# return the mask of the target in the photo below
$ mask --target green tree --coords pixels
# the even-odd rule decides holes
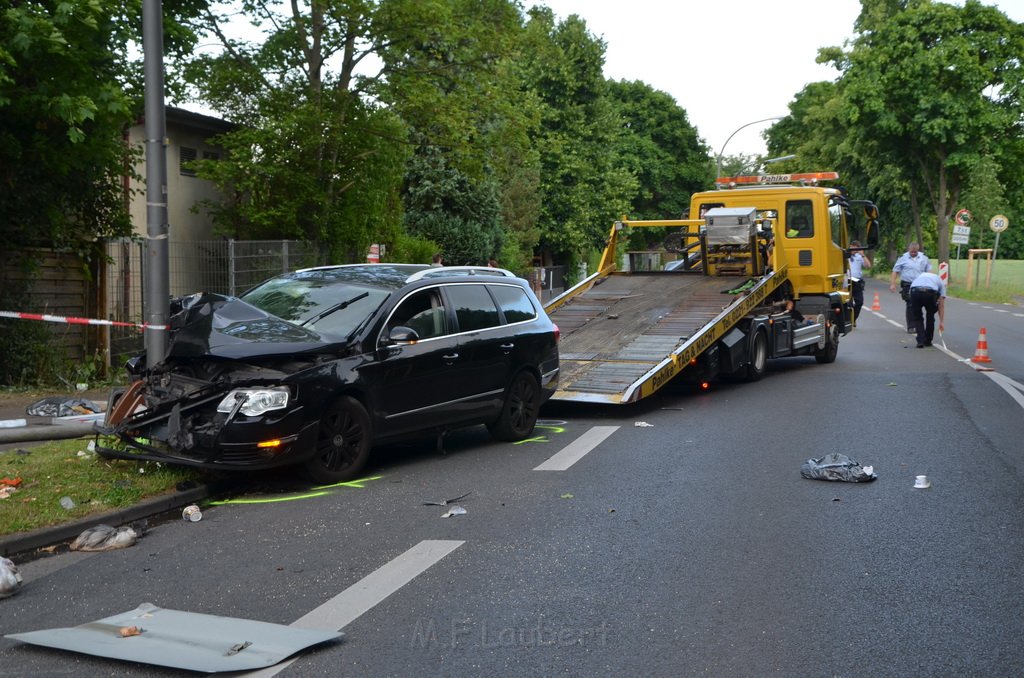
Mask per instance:
[[[890,2],[886,21],[871,19],[865,24],[848,52],[835,47],[822,51],[820,59],[832,61],[841,71],[838,116],[848,132],[846,142],[862,156],[884,159],[886,165],[898,169],[916,223],[920,223],[926,205],[932,216],[939,260],[949,258],[949,220],[958,208],[969,179],[969,171],[980,156],[991,154],[1000,140],[1019,136],[1024,112],[1020,98],[1024,56],[1024,28],[997,10],[974,0],[967,0],[962,7],[921,0],[901,6]]]
[[[690,194],[705,189],[713,179],[708,149],[699,138],[696,130],[690,123],[686,113],[671,96],[639,81],[609,82],[609,92],[622,125],[618,164],[629,169],[638,182],[638,188],[631,200],[630,218],[653,219],[678,218],[689,206]]]
[[[540,131],[536,141],[540,159],[540,193],[542,197],[539,220],[542,247],[570,265],[583,260],[589,251],[603,242],[611,222],[629,209],[629,199],[637,193],[637,182],[627,168],[617,163],[622,133],[622,126],[609,95],[609,85],[603,76],[604,44],[588,32],[584,21],[574,14],[556,25],[553,13],[543,6],[530,9],[519,66],[527,86],[542,101]]]
[[[483,264],[501,251],[505,236],[501,221],[501,207],[499,193],[493,182],[476,182],[449,164],[443,154],[434,147],[425,146],[419,149],[410,162],[406,178],[406,202],[405,223],[406,231],[414,237],[428,239],[438,244],[449,265]]]
[[[127,154],[122,140],[124,128],[132,121],[132,99],[121,85],[127,62],[115,14],[106,3],[84,0],[69,0],[61,3],[47,2],[6,3],[0,14],[0,121],[0,237],[6,243],[85,247],[83,243],[104,235],[122,235],[130,232],[122,186]]]
[[[223,138],[231,158],[221,163],[201,163],[200,174],[212,178],[230,198],[213,211],[226,231],[253,236],[301,237],[330,244],[334,259],[359,260],[370,242],[395,242],[401,217],[402,176],[413,147],[410,138],[443,148],[452,165],[476,180],[490,171],[484,143],[497,109],[491,102],[507,103],[498,85],[504,56],[518,26],[518,13],[508,0],[383,0],[375,1],[312,0],[304,4],[264,0],[247,0],[241,4],[246,16],[263,30],[263,40],[234,39],[226,32],[234,5],[225,1],[207,13],[195,29],[217,39],[223,51],[194,57],[186,70],[199,95],[240,127]]]

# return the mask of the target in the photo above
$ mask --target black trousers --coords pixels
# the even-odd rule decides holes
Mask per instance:
[[[916,331],[917,346],[930,345],[933,341],[935,325],[935,315],[938,309],[938,291],[922,288],[916,288],[911,291],[910,309],[913,315],[914,326]]]
[[[905,302],[905,313],[906,327],[910,330],[915,330],[914,317],[912,306],[910,288],[911,283],[902,281],[900,283],[900,293],[902,298]]]
[[[861,309],[864,304],[864,297],[865,281],[862,279],[852,281],[851,288],[854,308],[855,321],[859,316]]]

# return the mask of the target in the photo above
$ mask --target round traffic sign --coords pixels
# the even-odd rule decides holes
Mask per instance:
[[[989,225],[992,231],[999,233],[1006,230],[1009,224],[1009,219],[1003,215],[995,215],[990,220]]]
[[[960,209],[955,215],[955,220],[957,224],[962,225],[967,225],[972,219],[972,215],[970,211],[966,209]]]

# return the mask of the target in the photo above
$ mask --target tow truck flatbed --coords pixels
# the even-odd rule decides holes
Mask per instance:
[[[710,277],[694,272],[646,272],[627,274],[614,274],[594,280],[589,288],[565,301],[556,299],[549,303],[549,315],[561,330],[560,353],[561,366],[559,390],[553,395],[554,400],[602,403],[630,403],[652,393],[689,365],[691,360],[724,335],[738,320],[758,307],[785,278],[784,274],[771,272],[755,280],[755,284],[742,293],[728,294],[748,280],[735,277]]]

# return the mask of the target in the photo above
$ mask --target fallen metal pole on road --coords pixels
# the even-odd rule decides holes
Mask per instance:
[[[91,436],[97,432],[95,422],[75,423],[56,425],[39,425],[0,429],[0,445],[5,444],[40,441],[72,439]]]

